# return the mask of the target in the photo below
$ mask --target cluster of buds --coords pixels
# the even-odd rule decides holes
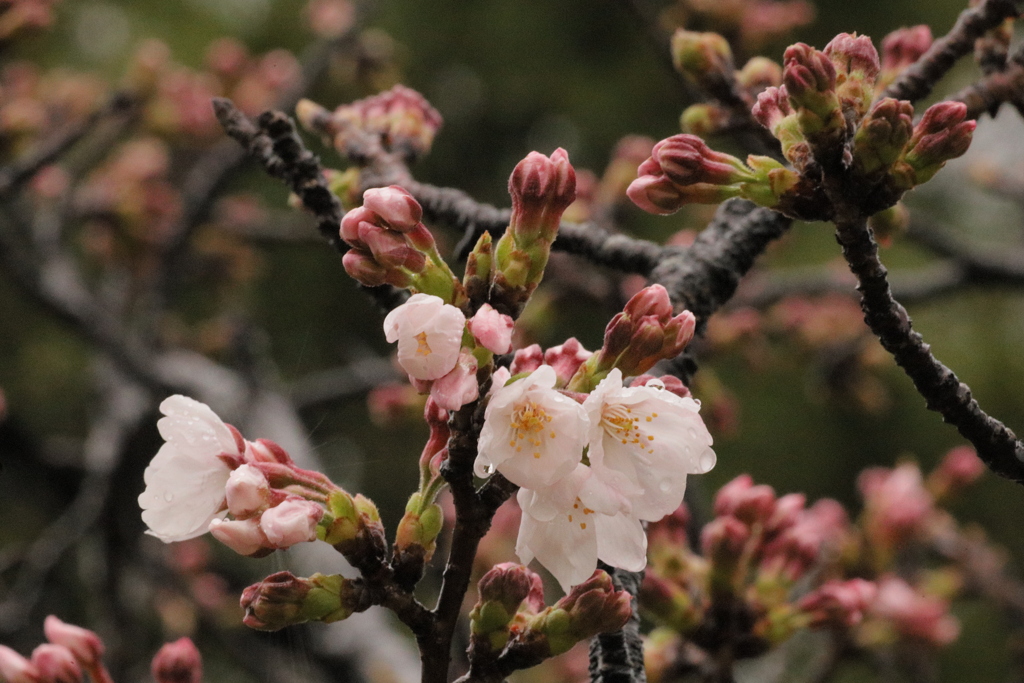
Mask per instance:
[[[753,57],[739,70],[733,70],[730,54],[727,68],[715,72],[713,76],[705,75],[701,77],[702,81],[718,85],[719,90],[710,92],[713,101],[692,105],[684,110],[680,118],[680,125],[683,131],[704,138],[725,132],[732,128],[746,123],[746,113],[734,109],[743,105],[748,109],[755,105],[759,96],[768,88],[781,86],[782,80],[782,68],[778,63],[761,56]],[[701,39],[713,45],[717,42],[713,39]],[[693,34],[697,36],[717,36],[717,34]],[[728,103],[723,103],[722,98],[728,98]]]
[[[309,621],[330,623],[347,618],[354,612],[366,610],[370,603],[358,583],[338,575],[327,576],[318,573],[308,578],[297,577],[286,571],[280,571],[267,577],[263,580],[246,588],[241,595],[240,603],[245,614],[243,621],[246,625],[257,630],[272,631]]]
[[[472,253],[473,273],[467,272],[467,288],[478,290],[487,286],[491,302],[504,313],[517,316],[541,280],[564,212],[576,198],[576,174],[565,151],[559,147],[549,157],[533,151],[515,167],[509,181],[509,191],[512,198],[512,211],[509,226],[492,249],[491,237],[485,234],[477,243]],[[470,277],[478,284],[471,285]]]
[[[36,647],[28,659],[9,647],[0,645],[0,679],[8,683],[84,683],[86,673],[93,683],[114,683],[102,660],[106,647],[101,638],[94,632],[62,621],[51,614],[44,620],[44,633],[48,642]],[[152,659],[151,669],[155,683],[202,683],[202,663],[200,653],[187,637],[164,645]]]
[[[352,249],[343,257],[343,265],[351,276],[366,286],[376,286],[387,284],[437,296],[447,303],[461,304],[464,299],[462,286],[438,252],[434,237],[421,221],[423,208],[405,189],[396,186],[366,190],[363,196],[363,206],[348,212],[342,220],[340,231],[341,237]]]
[[[400,84],[387,91],[339,107],[332,112],[309,100],[301,100],[296,107],[296,115],[301,124],[309,130],[320,134],[345,157],[351,148],[364,144],[366,136],[371,136],[387,151],[395,153],[410,161],[427,153],[442,122],[441,116],[419,92]]]
[[[770,486],[754,484],[750,477],[744,474],[723,487],[715,498],[715,518],[704,527],[701,536],[701,556],[690,551],[684,540],[688,517],[683,510],[650,527],[649,569],[641,589],[641,606],[660,624],[704,646],[711,646],[719,605],[736,604],[746,615],[740,620],[747,632],[742,637],[744,656],[752,656],[789,637],[798,628],[808,625],[808,616],[793,603],[795,589],[812,567],[820,567],[838,557],[850,536],[846,514],[836,501],[822,500],[807,508],[802,494],[790,494],[778,497]]]
[[[607,573],[599,570],[551,606],[545,606],[541,578],[525,567],[511,563],[505,563],[496,566],[485,574],[479,582],[479,598],[470,615],[471,625],[470,663],[472,667],[482,667],[503,657],[531,665],[568,651],[577,643],[599,634],[621,629],[631,615],[631,595],[625,591],[617,591]]]
[[[619,368],[624,376],[641,376],[661,360],[673,358],[681,353],[693,338],[696,322],[694,315],[688,310],[676,315],[666,289],[660,285],[652,285],[641,290],[628,301],[623,311],[615,315],[606,327],[602,348],[581,363],[568,383],[568,390],[586,392],[591,390],[615,368]]]
[[[870,214],[892,207],[904,192],[930,179],[950,159],[961,156],[969,146],[975,122],[965,120],[967,106],[953,101],[934,104],[914,127],[912,104],[890,98],[875,99],[883,72],[878,53],[868,37],[840,33],[821,51],[800,42],[786,49],[780,83],[761,90],[751,115],[777,138],[792,170],[766,158],[750,156],[745,164],[735,158],[712,151],[691,135],[673,136],[656,145],[650,159],[639,166],[637,179],[630,187],[629,196],[641,209],[660,214],[672,213],[688,203],[716,203],[737,195],[799,219],[829,220],[833,208],[821,191],[821,173],[841,178],[859,188]],[[687,37],[707,34],[681,34],[687,63],[706,83],[732,77],[731,65],[712,40]],[[904,67],[909,55],[919,54],[925,37],[916,29],[887,40],[887,67],[890,74]],[[715,117],[711,111],[695,111],[684,117],[692,129],[714,128]]]

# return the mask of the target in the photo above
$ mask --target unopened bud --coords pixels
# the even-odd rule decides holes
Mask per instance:
[[[247,464],[243,464],[231,472],[225,488],[227,505],[230,512],[236,519],[244,519],[256,515],[270,504],[270,487],[265,475],[257,468]]]
[[[288,548],[299,543],[315,541],[317,537],[317,527],[324,514],[323,507],[310,501],[299,498],[290,498],[267,510],[260,516],[260,526],[273,547],[281,549]]]
[[[861,174],[867,176],[876,176],[887,172],[901,155],[913,132],[913,107],[909,102],[896,100],[892,98],[884,98],[877,101],[862,121],[854,136],[852,150],[854,167]]]
[[[674,583],[657,576],[652,572],[648,572],[644,577],[639,596],[640,603],[645,612],[650,614],[658,623],[666,625],[680,633],[687,633],[699,623],[700,614],[688,592]]]
[[[549,641],[552,656],[566,651],[581,640],[588,639],[598,634],[619,630],[626,624],[632,613],[630,593],[623,591],[616,591],[610,577],[604,571],[598,570],[588,579],[575,587],[552,607],[553,612],[564,611],[569,618],[564,622],[556,617],[550,621]]]
[[[680,118],[680,126],[683,132],[705,138],[720,133],[726,129],[730,121],[730,113],[722,107],[715,104],[702,103],[693,105],[684,110]]]
[[[367,190],[363,196],[363,206],[377,214],[392,230],[402,233],[411,231],[418,225],[422,218],[422,208],[417,200],[402,187],[393,185],[385,188],[375,188]]]
[[[525,567],[514,563],[503,563],[495,566],[482,577],[478,585],[479,598],[470,615],[472,632],[475,639],[486,638],[486,647],[492,651],[499,651],[508,640],[510,625],[523,602],[531,596],[539,593],[542,601],[538,608],[543,609],[543,587],[539,576]]]
[[[345,253],[342,259],[343,267],[350,276],[361,284],[370,287],[380,286],[388,282],[391,277],[391,273],[388,269],[376,262],[369,252],[356,249],[352,249]]]
[[[734,588],[736,571],[751,532],[749,527],[735,518],[728,516],[716,517],[703,528],[701,535],[701,544],[704,556],[711,562],[712,568],[711,578],[713,589],[720,592],[728,592]]]
[[[722,36],[716,33],[702,33],[678,29],[671,38],[671,50],[674,66],[681,74],[706,91],[713,91],[722,84],[732,80],[734,68],[732,54],[728,41]]]
[[[156,683],[200,683],[202,679],[202,659],[200,653],[192,641],[185,636],[176,641],[163,645],[153,658],[151,665],[151,672]]]
[[[432,555],[436,545],[436,540],[443,526],[443,512],[440,506],[436,504],[431,504],[421,511],[421,497],[419,493],[414,493],[407,504],[406,511],[397,528],[395,546],[396,550],[406,551],[410,546],[416,545],[424,548],[424,561],[429,560]]]
[[[717,516],[732,516],[749,525],[766,523],[775,511],[776,500],[774,491],[770,486],[762,485],[754,485],[750,475],[742,474],[721,488],[715,498],[714,511]]]
[[[489,232],[484,232],[479,239],[467,259],[464,281],[465,288],[471,300],[478,301],[485,299],[489,294],[490,284],[492,275],[493,255],[492,239]]]
[[[511,317],[500,313],[488,304],[485,303],[467,323],[469,329],[477,343],[495,354],[505,354],[511,349],[511,340],[514,323]]]
[[[951,495],[958,493],[972,484],[985,472],[985,466],[971,446],[961,446],[952,449],[947,453],[937,468],[929,475],[927,483],[928,488],[936,498],[945,498]]]
[[[966,120],[967,106],[960,102],[946,101],[930,106],[914,129],[912,136],[894,174],[897,185],[900,189],[906,189],[927,182],[943,167],[946,161],[963,155],[969,147],[976,124],[975,120]]]
[[[542,237],[553,241],[563,211],[575,200],[575,172],[564,149],[558,148],[552,154],[550,158],[538,152],[532,152],[516,166],[509,180],[509,191],[512,198],[512,215],[509,229],[518,245],[525,246]]]
[[[510,372],[513,376],[519,374],[532,372],[541,366],[544,362],[544,353],[541,347],[537,343],[520,349],[515,352],[510,368]]]
[[[798,604],[802,611],[810,613],[812,618],[811,626],[820,626],[829,624],[848,628],[857,625],[862,619],[864,614],[877,595],[877,586],[873,582],[858,578],[843,582],[833,580],[826,583],[800,600]]]
[[[933,41],[931,30],[928,25],[923,24],[911,27],[897,29],[884,37],[881,44],[881,71],[878,81],[878,87],[883,88],[889,85],[902,71],[915,62],[929,49]]]
[[[209,532],[219,541],[240,555],[256,557],[263,556],[272,552],[273,548],[262,529],[257,519],[236,520],[214,519],[209,526]]]
[[[736,75],[737,84],[752,97],[756,97],[767,88],[780,86],[782,82],[782,67],[772,60],[764,57],[752,57]]]
[[[96,633],[78,626],[66,623],[53,615],[48,615],[44,621],[44,632],[48,640],[52,643],[64,646],[72,652],[80,664],[87,667],[93,666],[100,662],[105,650],[104,643]]]
[[[585,349],[576,338],[570,338],[562,344],[548,349],[544,352],[544,364],[549,365],[555,370],[557,379],[556,386],[565,386],[576,373],[582,364],[594,354]]]
[[[845,33],[840,33],[824,48],[823,53],[830,58],[836,71],[836,91],[844,111],[854,121],[859,120],[867,110],[873,100],[875,81],[880,69],[878,53],[869,37]]]
[[[271,631],[312,620],[328,623],[346,618],[362,606],[357,604],[359,599],[358,590],[351,581],[339,575],[329,575],[316,574],[308,578],[296,577],[286,570],[271,575],[259,583],[251,585],[243,591],[240,603],[245,612],[244,623],[254,629]]]
[[[815,150],[826,153],[830,159],[839,155],[846,128],[846,124],[836,90],[836,70],[831,60],[823,53],[803,43],[799,43],[789,47],[785,52],[783,80],[791,105],[795,111],[801,132]]]
[[[779,140],[784,156],[798,169],[803,169],[810,160],[810,151],[806,140],[800,129],[797,113],[792,108],[785,86],[767,88],[757,96],[757,100],[752,109],[752,114],[755,119],[771,132],[774,137]]]
[[[32,662],[7,646],[0,645],[0,678],[7,683],[40,683],[40,673]]]
[[[37,646],[33,651],[31,661],[39,675],[39,682],[44,683],[81,683],[83,679],[82,669],[71,650],[62,645],[48,643]]]

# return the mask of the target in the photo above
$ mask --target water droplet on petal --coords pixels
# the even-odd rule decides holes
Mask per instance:
[[[698,464],[701,473],[705,473],[711,470],[715,466],[717,459],[714,451],[709,448],[703,451],[699,457]]]
[[[665,479],[660,482],[659,487],[662,493],[666,493],[671,489],[671,484],[669,480]]]
[[[170,492],[166,492],[163,496],[164,501],[169,503],[173,501],[174,499],[174,494]]]
[[[694,440],[697,439],[697,434],[696,430],[692,427],[688,429],[688,434],[689,438]]]

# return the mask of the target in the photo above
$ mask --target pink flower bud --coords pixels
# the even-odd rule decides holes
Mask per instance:
[[[634,319],[650,315],[661,321],[666,321],[671,318],[674,312],[670,297],[665,287],[659,284],[655,284],[642,289],[629,299],[623,310],[627,316]]]
[[[40,673],[34,664],[9,647],[0,645],[0,678],[7,683],[41,683]]]
[[[722,83],[731,78],[734,70],[732,52],[728,42],[723,36],[712,32],[703,33],[677,29],[671,38],[671,50],[674,66],[679,72],[695,83],[703,87],[707,87]]]
[[[716,565],[723,568],[730,568],[738,561],[750,536],[750,528],[732,516],[722,516],[714,519],[705,526],[701,534],[701,545],[704,555]]]
[[[418,225],[422,218],[422,208],[416,199],[402,187],[394,185],[384,188],[367,189],[363,196],[363,206],[376,214],[392,229],[402,233],[412,230]]]
[[[343,255],[342,262],[343,267],[350,276],[361,284],[370,287],[380,286],[388,282],[391,271],[376,262],[372,255],[368,252],[357,249],[352,249]]]
[[[878,591],[875,583],[858,578],[843,582],[833,580],[826,583],[800,600],[798,605],[801,610],[812,614],[812,625],[817,626],[829,624],[847,627],[853,627],[862,621],[864,613],[875,599]]]
[[[209,532],[219,541],[240,555],[249,556],[260,556],[270,549],[271,545],[256,519],[234,520],[215,519],[210,522]]]
[[[865,501],[865,529],[872,541],[890,547],[904,542],[921,531],[933,512],[933,499],[924,487],[920,471],[915,464],[908,463],[891,470],[880,468],[873,468],[863,471],[858,479],[858,484]]]
[[[832,61],[823,53],[804,43],[798,43],[787,48],[784,55],[783,81],[794,107],[805,106],[816,111],[812,105],[819,94],[834,90],[836,83],[836,72]]]
[[[871,606],[871,614],[890,621],[906,637],[927,642],[936,645],[946,645],[955,640],[959,634],[959,624],[948,612],[948,606],[944,601],[922,595],[901,578],[891,575],[886,575],[879,579],[877,597]]]
[[[573,587],[570,592],[554,605],[554,610],[563,610],[569,614],[569,629],[575,641],[586,639],[600,633],[615,631],[622,628],[631,616],[631,597],[627,591],[616,591],[611,579],[606,572],[597,569],[592,576],[582,583]],[[552,653],[562,648],[552,647]]]
[[[479,396],[479,387],[476,376],[477,368],[476,358],[470,352],[462,351],[454,369],[444,376],[434,381],[429,394],[441,408],[453,411],[474,400]]]
[[[903,161],[913,170],[913,186],[928,181],[949,160],[963,155],[969,147],[976,124],[975,120],[966,120],[967,109],[964,103],[945,100],[928,108],[914,130],[903,157]]]
[[[101,659],[105,650],[104,643],[96,633],[78,626],[66,623],[53,615],[48,615],[44,621],[44,632],[48,640],[52,643],[64,646],[70,650],[81,665],[88,667],[95,666]]]
[[[917,60],[929,49],[933,40],[930,26],[923,24],[907,28],[900,28],[890,33],[883,38],[882,43],[881,68],[894,76]]]
[[[538,344],[534,344],[527,347],[517,350],[510,367],[510,372],[512,376],[522,373],[533,372],[543,364],[544,358],[544,354],[542,349]]]
[[[44,683],[81,683],[83,679],[83,673],[81,667],[71,650],[62,645],[52,644],[41,644],[34,649],[31,660],[39,674],[39,682]]]
[[[288,453],[277,443],[270,440],[262,438],[252,442],[247,442],[248,446],[246,450],[246,458],[249,462],[262,463],[275,463],[293,467],[294,462]]]
[[[564,149],[558,148],[552,154],[550,158],[538,152],[532,152],[516,166],[509,180],[509,189],[512,199],[512,213],[509,228],[517,244],[529,244],[540,238],[552,241],[558,229],[562,213],[576,198],[576,175]]]
[[[467,324],[477,343],[496,354],[505,354],[511,349],[511,340],[514,323],[510,316],[500,313],[488,304],[484,303]]]
[[[421,273],[426,265],[426,256],[420,251],[410,246],[401,234],[387,229],[362,223],[360,227],[359,237],[367,246],[376,262],[388,269],[403,268],[413,273]]]
[[[752,115],[762,125],[774,133],[775,129],[783,119],[793,113],[785,86],[767,88],[757,96],[757,100],[752,109]]]
[[[750,173],[736,157],[713,151],[696,135],[678,134],[657,143],[652,151],[651,160],[655,161],[661,172],[677,185],[683,186],[698,183],[707,183],[715,185],[726,185],[753,179]],[[652,167],[648,166],[645,170],[649,172]]]
[[[541,595],[543,591],[541,578],[535,573],[520,564],[508,562],[496,565],[481,578],[478,585],[480,602],[496,602],[501,604],[508,615],[513,615],[525,599],[540,586]]]
[[[202,679],[202,661],[201,654],[190,639],[185,636],[178,640],[164,645],[154,656],[151,665],[151,673],[157,683],[200,683]]]
[[[775,507],[765,525],[766,531],[770,533],[778,533],[795,525],[804,511],[806,497],[802,494],[793,493],[782,496],[776,502]]]
[[[561,345],[549,348],[544,353],[544,364],[552,366],[557,376],[557,387],[566,385],[582,364],[593,354],[584,348],[576,338],[570,338]]]
[[[360,231],[368,229],[361,227],[364,223],[368,226],[373,226],[377,219],[377,215],[367,207],[363,206],[352,210],[346,213],[341,222],[340,227],[340,235],[343,240],[352,247],[357,249],[368,250],[367,246],[360,240]]]
[[[258,513],[269,504],[270,490],[266,477],[256,468],[250,465],[241,465],[232,472],[228,479],[225,491],[228,508],[231,514],[238,519],[245,519]]]
[[[317,526],[324,513],[323,508],[318,504],[299,498],[291,498],[265,511],[260,518],[260,526],[273,547],[280,549],[288,548],[298,543],[315,541],[317,537]]]
[[[957,492],[974,483],[985,472],[985,465],[978,457],[975,450],[969,446],[960,446],[950,450],[943,459],[939,466],[929,477],[929,483],[933,491],[937,491],[944,495]]]
[[[648,523],[648,539],[650,550],[655,551],[660,547],[671,549],[680,549],[688,546],[688,528],[690,521],[690,515],[684,502],[677,510],[658,521]]]
[[[752,480],[748,475],[741,475],[721,489],[716,497],[714,506],[715,514],[721,516],[730,515],[749,525],[757,523],[765,524],[775,511],[775,494],[773,489],[766,485],[753,485]]]
[[[880,66],[878,53],[869,37],[846,33],[840,33],[827,44],[823,51],[831,60],[837,71],[852,75],[856,73],[859,77],[864,78],[873,83],[880,70]]]
[[[302,614],[306,598],[314,587],[309,579],[297,577],[285,570],[271,575],[260,582],[249,586],[241,593],[240,604],[245,612],[243,623],[251,628],[262,630],[277,630],[296,623],[300,623],[307,620]]]

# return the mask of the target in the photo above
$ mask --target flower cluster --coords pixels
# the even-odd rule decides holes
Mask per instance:
[[[908,57],[919,53],[929,37],[916,32],[887,39],[885,75],[875,48],[868,37],[840,33],[821,52],[801,42],[786,49],[780,83],[761,89],[751,110],[752,116],[778,140],[791,169],[770,158],[752,155],[744,161],[711,150],[695,135],[677,135],[660,142],[638,170],[638,179],[629,187],[629,196],[638,206],[652,213],[669,214],[688,203],[716,203],[730,197],[742,197],[802,220],[830,220],[832,213],[820,181],[822,173],[841,176],[867,198],[863,203],[869,215],[892,207],[906,191],[929,180],[948,160],[962,155],[969,146],[975,122],[966,120],[966,105],[956,102],[944,102],[931,106],[915,126],[912,103],[879,96],[880,85],[909,63]],[[710,39],[715,35],[682,33],[677,36],[677,65],[694,80],[713,92],[715,83],[726,81],[749,102],[751,92],[774,79],[771,68],[755,67],[765,78],[742,86],[733,73],[728,45]],[[714,121],[724,118],[709,109],[683,114],[691,130],[714,132],[720,128]]]
[[[8,683],[84,683],[86,673],[93,683],[114,683],[102,660],[106,647],[101,638],[94,632],[62,621],[52,614],[45,619],[43,629],[48,642],[36,647],[28,659],[10,648],[0,644],[0,679]],[[190,639],[182,638],[175,642],[166,644],[154,655],[151,664],[151,672],[156,683],[202,683],[202,662],[200,653]]]

